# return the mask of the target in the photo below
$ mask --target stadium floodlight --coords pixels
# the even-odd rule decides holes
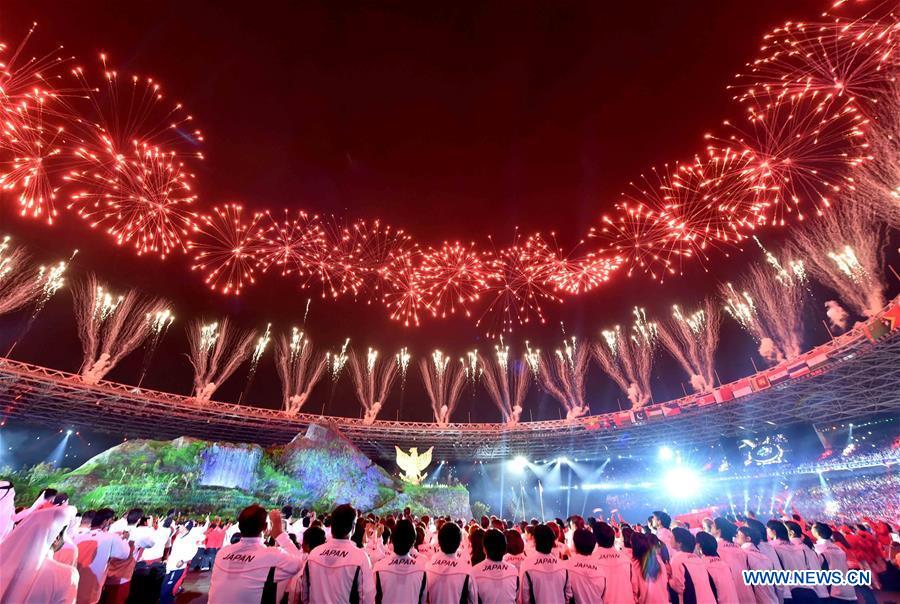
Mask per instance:
[[[668,495],[675,499],[686,499],[696,495],[701,491],[701,478],[695,471],[685,466],[679,465],[667,472],[664,478],[664,486]]]
[[[658,454],[658,458],[663,461],[669,461],[673,459],[674,455],[673,450],[668,446],[664,445],[659,448]]]
[[[523,473],[529,464],[528,459],[520,455],[509,461],[507,465],[512,472],[519,474]]]
[[[569,464],[570,460],[565,456],[561,456],[556,458],[556,463],[561,465],[562,464]]]

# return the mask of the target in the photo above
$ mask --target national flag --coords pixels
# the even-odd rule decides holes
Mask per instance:
[[[607,417],[603,416],[591,416],[581,420],[586,430],[597,430],[609,428],[609,421]]]
[[[773,386],[785,381],[790,377],[787,370],[785,366],[780,366],[764,374],[768,377],[769,383]]]
[[[889,322],[879,318],[871,321],[862,328],[867,337],[873,342],[883,337],[889,333],[890,329]]]
[[[681,406],[677,403],[666,403],[661,406],[662,407],[663,415],[667,417],[677,415],[681,413]]]
[[[751,380],[748,378],[744,378],[746,379],[740,380],[732,385],[732,389],[734,398],[739,398],[751,394],[753,391],[751,384]]]
[[[807,364],[810,368],[814,368],[818,366],[823,364],[829,360],[828,354],[825,352],[823,352],[807,359]]]
[[[632,411],[632,418],[634,423],[646,422],[647,418],[647,411],[642,409]]]
[[[806,359],[790,364],[787,368],[787,372],[790,378],[794,378],[802,376],[809,373],[810,369],[808,365]]]
[[[771,384],[770,383],[769,378],[764,374],[756,375],[752,377],[751,385],[754,391],[760,391],[769,388]]]
[[[613,420],[616,426],[621,427],[627,425],[633,424],[633,419],[630,411],[625,411],[617,413],[613,416]]]
[[[895,304],[883,315],[883,319],[887,321],[891,330],[893,331],[899,329],[900,329],[900,304]]]
[[[734,399],[734,394],[732,389],[729,385],[725,385],[714,391],[714,400],[720,403],[728,401]]]
[[[656,405],[645,409],[647,418],[661,417],[665,415],[662,405]]]
[[[717,400],[716,396],[714,393],[712,393],[698,397],[697,402],[697,406],[706,406],[712,404],[718,401]]]

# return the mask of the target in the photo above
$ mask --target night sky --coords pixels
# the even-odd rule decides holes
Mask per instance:
[[[417,3],[409,2],[128,2],[12,0],[0,6],[0,39],[17,42],[35,19],[40,22],[32,52],[61,43],[87,67],[95,68],[97,52],[105,51],[120,72],[149,74],[162,81],[167,97],[183,101],[205,134],[205,160],[196,168],[201,207],[237,200],[249,208],[301,207],[319,213],[381,218],[410,232],[423,244],[452,240],[509,243],[515,230],[554,232],[565,247],[576,243],[643,170],[702,151],[702,135],[739,111],[724,88],[757,50],[763,33],[788,19],[812,19],[825,7],[822,1],[733,3],[717,1],[626,3],[570,2]],[[31,245],[37,256],[52,260],[80,248],[73,278],[91,269],[117,288],[134,286],[172,299],[179,318],[230,314],[248,328],[272,321],[277,331],[299,322],[308,297],[313,297],[308,329],[315,344],[335,349],[347,335],[361,349],[374,344],[388,354],[406,344],[420,357],[438,346],[457,355],[474,347],[491,348],[470,320],[437,321],[409,330],[389,320],[383,307],[319,300],[317,290],[302,291],[277,276],[265,277],[238,300],[209,293],[184,259],[135,258],[65,214],[53,228],[17,219],[9,204],[1,204],[0,229]],[[705,272],[698,264],[680,279],[660,285],[644,278],[619,275],[594,293],[548,309],[546,325],[519,330],[507,339],[517,353],[526,338],[549,350],[557,344],[562,320],[568,332],[595,336],[599,329],[630,322],[630,308],[638,303],[659,316],[674,302],[689,306],[759,253],[749,248],[729,259],[715,256]],[[68,292],[57,295],[14,356],[68,370],[77,370],[80,356]],[[182,319],[170,332],[144,385],[187,394],[191,382]],[[752,372],[753,341],[726,322],[718,373],[726,380]],[[356,415],[358,410],[346,375],[336,388],[323,380],[306,410]],[[382,415],[430,419],[430,410],[415,374],[402,401],[397,389]],[[263,362],[248,400],[267,407],[280,403],[280,389],[269,357]],[[685,378],[663,354],[653,380],[657,401],[680,396]],[[614,409],[621,394],[593,367],[588,398],[594,412]],[[465,394],[457,419],[495,419],[498,414],[482,391]],[[535,417],[558,417],[558,405],[535,389],[528,400]],[[0,345],[6,348],[23,322],[22,315],[0,318]],[[247,368],[242,368],[216,398],[233,401],[243,389]],[[139,353],[110,374],[112,379],[134,382]],[[817,318],[809,322],[808,345],[828,337]],[[815,299],[816,318],[824,297]]]

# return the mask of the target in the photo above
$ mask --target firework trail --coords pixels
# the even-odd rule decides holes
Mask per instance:
[[[230,202],[220,207],[215,207],[210,215],[201,216],[196,231],[188,245],[193,254],[192,270],[198,270],[205,274],[205,282],[212,290],[227,294],[239,295],[243,288],[255,283],[255,273],[259,264],[260,245],[263,241],[262,213],[255,213],[248,219],[244,218],[242,205]]]
[[[522,405],[528,390],[530,376],[527,368],[522,364],[516,365],[515,360],[510,357],[509,346],[505,345],[501,341],[500,345],[495,346],[495,355],[491,357],[481,357],[480,361],[483,368],[484,383],[489,395],[501,413],[505,423],[510,426],[518,424],[523,409]]]
[[[589,412],[589,408],[584,399],[584,382],[588,367],[589,356],[588,347],[574,337],[563,340],[563,347],[556,350],[552,356],[541,356],[539,363],[539,376],[541,384],[548,393],[555,398],[566,411],[566,419],[571,419],[583,416]]]
[[[4,236],[0,243],[0,315],[6,314],[21,309],[36,300],[41,293],[40,284],[37,278],[36,270],[30,265],[28,255],[24,248],[12,247],[10,236]]]
[[[792,240],[792,252],[804,258],[810,272],[817,280],[837,293],[843,301],[856,313],[870,318],[884,307],[886,284],[883,278],[884,270],[884,251],[886,244],[886,228],[865,204],[854,202],[852,195],[820,219],[796,231]]]
[[[283,336],[277,338],[275,346],[276,367],[282,384],[283,396],[283,409],[290,414],[297,414],[306,403],[313,389],[325,372],[327,361],[325,354],[315,354],[309,339],[294,326],[290,338]]]
[[[759,353],[767,362],[774,363],[792,359],[802,352],[803,310],[806,297],[806,268],[803,262],[795,260],[779,261],[770,253],[766,252],[767,264],[752,263],[746,270],[737,287],[727,283],[720,286],[720,293],[725,303],[725,310],[733,318],[759,342]]]
[[[689,376],[692,387],[697,392],[711,392],[714,386],[714,356],[718,344],[721,321],[721,312],[713,299],[707,297],[696,311],[686,314],[677,306],[673,306],[672,317],[659,325],[659,340]]]
[[[540,380],[541,350],[531,348],[530,343],[526,340],[525,344],[526,348],[523,358],[534,380]]]
[[[248,394],[253,383],[260,359],[261,359],[271,340],[271,323],[268,323],[263,333],[257,340],[256,344],[250,357],[250,364],[246,384],[244,389],[238,401],[239,405]]]
[[[68,261],[61,261],[54,265],[48,266],[41,265],[38,269],[35,281],[38,294],[34,308],[29,318],[21,332],[7,351],[6,356],[9,357],[18,344],[29,332],[37,318],[51,298],[65,285],[65,274],[71,261],[77,253],[76,249]]]
[[[242,362],[248,358],[253,351],[253,342],[255,335],[252,331],[245,331],[234,328],[226,318],[220,322],[206,323],[202,321],[193,321],[188,328],[188,338],[190,346],[190,360],[194,370],[194,397],[201,401],[209,401],[218,387],[228,379]]]
[[[612,330],[603,330],[602,335],[603,340],[592,345],[592,353],[599,366],[620,388],[628,396],[633,408],[639,408],[649,404],[652,396],[650,383],[653,360],[658,340],[658,327],[656,323],[648,322],[643,309],[635,308],[633,312],[635,319],[629,337],[618,325]]]
[[[826,314],[833,329],[834,328],[843,331],[847,327],[849,316],[845,309],[837,302],[833,300],[829,300],[825,302]]]
[[[347,337],[338,352],[326,352],[327,365],[333,386],[338,381],[344,368],[349,360],[348,348],[351,339]]]
[[[364,410],[363,423],[369,426],[373,423],[384,404],[396,378],[398,369],[396,358],[389,356],[381,356],[377,350],[369,348],[365,357],[361,353],[351,352],[349,361],[357,398]]]
[[[872,158],[858,171],[857,190],[847,202],[863,204],[895,228],[900,228],[900,81],[895,80],[889,86],[875,109],[868,133],[869,147]]]
[[[149,330],[150,334],[148,343],[145,347],[144,360],[143,358],[141,373],[137,384],[137,388],[141,386],[154,356],[159,343],[162,339],[175,319],[174,315],[169,307],[146,314],[146,320],[149,326]]]
[[[166,309],[166,303],[161,299],[144,297],[133,289],[120,296],[112,295],[91,275],[74,290],[75,312],[83,353],[83,362],[79,372],[83,381],[88,384],[97,384],[123,358],[142,344],[151,334],[151,326],[146,317]]]
[[[421,359],[420,368],[427,393],[431,402],[434,417],[438,427],[446,427],[450,422],[450,417],[457,405],[465,380],[465,375],[461,365],[458,365],[440,351],[436,350],[432,354],[430,359]]]

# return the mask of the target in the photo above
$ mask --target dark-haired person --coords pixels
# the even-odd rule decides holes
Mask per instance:
[[[507,545],[507,552],[504,557],[504,561],[508,562],[514,565],[518,571],[520,568],[521,564],[525,557],[525,543],[520,532],[515,529],[507,529],[505,534]]]
[[[174,604],[176,594],[180,587],[191,561],[197,553],[198,547],[196,541],[192,540],[189,535],[194,523],[190,521],[185,524],[176,524],[173,517],[167,517],[164,522],[173,527],[174,531],[171,538],[171,546],[165,557],[165,572],[160,590],[159,600],[160,604]]]
[[[553,552],[557,541],[556,532],[547,524],[540,524],[534,528],[534,535],[535,553],[524,560],[520,568],[520,601],[524,604],[554,604],[567,602],[571,595],[568,573],[563,563]]]
[[[364,549],[359,548],[350,538],[354,533],[357,521],[357,512],[350,504],[343,504],[336,507],[330,515],[331,538],[324,545],[310,552],[305,565],[301,591],[303,604],[358,602],[362,604],[373,604],[375,597],[375,586],[371,563]]]
[[[734,541],[737,531],[737,526],[725,518],[719,516],[713,520],[712,535],[716,538],[718,555],[730,568],[738,597],[741,602],[753,602],[755,599],[752,588],[744,583],[742,572],[749,569],[747,554]]]
[[[802,571],[811,569],[807,563],[807,558],[803,550],[805,546],[797,547],[790,540],[788,529],[785,523],[773,519],[766,523],[768,537],[779,559],[782,569],[789,571]],[[798,604],[805,602],[818,602],[818,596],[815,591],[809,588],[788,585],[792,602]]]
[[[131,580],[136,564],[145,549],[154,547],[155,541],[152,529],[137,526],[144,514],[141,508],[135,508],[128,511],[124,518],[124,528],[120,531],[129,544],[131,554],[123,560],[114,560],[110,562],[108,574],[105,585],[104,604],[123,604],[127,598],[131,587]]]
[[[393,552],[376,563],[374,567],[375,583],[375,604],[388,604],[396,602],[424,604],[427,596],[426,587],[426,562],[424,557],[414,558],[409,555],[414,546],[416,537],[416,529],[408,518],[403,518],[397,522],[391,533],[391,542],[393,546]]]
[[[815,545],[815,550],[824,560],[823,569],[841,571],[845,576],[849,570],[846,553],[832,541],[834,532],[830,526],[821,522],[817,522],[812,525],[811,531],[816,540]],[[854,587],[847,585],[832,585],[829,590],[831,601],[853,601],[857,599]]]
[[[30,507],[14,512],[12,519],[14,524],[20,523],[23,520],[29,515],[35,511],[54,505],[54,500],[58,492],[56,489],[48,488],[42,490],[36,499]]]
[[[112,509],[104,508],[97,511],[92,518],[90,531],[76,536],[74,542],[78,548],[77,566],[79,573],[78,595],[77,600],[78,604],[92,604],[99,601],[102,589],[105,584],[111,560],[124,560],[130,556],[131,549],[126,541],[118,534],[109,531],[115,515]]]
[[[756,601],[751,594],[750,599],[741,600],[738,595],[733,575],[730,566],[719,556],[717,539],[709,533],[701,531],[695,537],[701,554],[701,558],[712,581],[715,589],[716,598],[719,604],[730,604],[751,603]]]
[[[572,555],[563,565],[568,571],[571,599],[575,604],[609,601],[605,595],[607,582],[604,570],[601,569],[598,561],[593,555],[597,543],[592,531],[584,526],[583,522],[572,533]]]
[[[519,579],[517,566],[504,560],[507,547],[506,537],[503,532],[495,528],[491,528],[485,532],[482,540],[485,559],[474,566],[473,571],[477,588],[478,600],[480,604],[513,604],[517,602],[519,589]]]
[[[277,583],[286,582],[301,571],[302,561],[298,556],[278,548],[266,547],[262,541],[262,535],[266,528],[268,518],[271,523],[270,536],[286,551],[288,547],[296,549],[289,537],[284,531],[280,511],[274,509],[267,515],[266,510],[255,504],[244,509],[238,517],[241,540],[237,543],[224,546],[219,552],[213,565],[208,602],[212,604],[256,604],[264,601],[264,594],[274,603]]]
[[[669,581],[669,586],[677,597],[678,604],[717,604],[710,577],[702,560],[694,551],[696,544],[695,537],[686,529],[678,527],[672,530],[676,548],[671,556],[670,563],[672,572]]]
[[[654,511],[650,519],[649,525],[653,532],[662,543],[668,548],[670,552],[675,551],[675,542],[671,528],[671,516],[667,513],[663,511]]]
[[[758,546],[761,542],[761,537],[757,529],[749,523],[753,519],[748,518],[748,526],[739,527],[735,538],[736,542],[747,555],[749,570],[766,571],[780,570],[770,558],[761,552]],[[767,585],[754,585],[753,590],[755,604],[778,604],[779,600],[778,593],[775,586]]]
[[[788,530],[790,543],[797,551],[801,552],[803,559],[804,570],[822,570],[823,559],[805,542],[810,539],[804,535],[799,514],[794,514],[795,520],[791,520],[784,523]],[[812,589],[816,597],[820,599],[828,598],[829,589],[824,585],[816,585]]]
[[[477,604],[477,590],[471,568],[466,559],[460,556],[458,552],[462,539],[462,532],[458,524],[451,522],[445,522],[438,532],[438,539],[439,551],[431,558],[426,567],[428,600],[432,604]]]
[[[638,585],[636,600],[637,604],[668,604],[669,600],[668,585],[668,572],[661,556],[661,550],[665,547],[655,535],[647,535],[640,533],[635,533],[631,538],[632,550],[632,575],[636,578]]]
[[[613,527],[605,522],[596,522],[593,528],[593,532],[597,545],[593,555],[606,580],[605,597],[608,602],[629,604],[634,601],[639,589],[638,583],[632,572],[631,558],[614,548],[616,536]]]

